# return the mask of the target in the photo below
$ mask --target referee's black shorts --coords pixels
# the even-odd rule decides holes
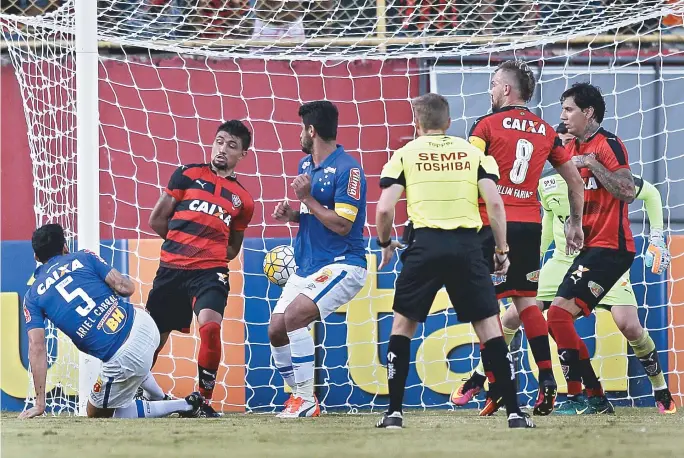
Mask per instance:
[[[415,229],[413,241],[401,256],[403,267],[396,283],[393,310],[398,313],[414,321],[425,322],[437,293],[442,287],[446,287],[450,300],[460,322],[469,323],[476,322],[499,314],[499,307],[487,264],[484,258],[479,237],[476,230],[472,229],[443,230],[424,228]]]

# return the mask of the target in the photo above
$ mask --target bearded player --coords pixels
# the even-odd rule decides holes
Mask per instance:
[[[547,415],[552,412],[557,392],[557,384],[553,376],[547,324],[542,313],[536,305],[537,285],[535,275],[539,268],[539,249],[541,237],[541,213],[535,190],[547,159],[567,182],[571,213],[566,232],[568,250],[574,251],[582,247],[583,235],[581,227],[583,199],[582,182],[580,176],[552,127],[524,106],[532,98],[536,82],[533,72],[523,61],[508,61],[501,64],[492,77],[491,86],[492,113],[480,118],[471,129],[469,141],[497,161],[501,177],[497,186],[506,208],[507,230],[510,247],[496,254],[508,254],[512,266],[507,275],[493,278],[498,299],[511,297],[523,323],[532,352],[539,369],[539,391],[534,410],[534,415]],[[484,225],[481,233],[485,256],[490,263],[490,271],[494,272],[495,243],[484,203],[480,203],[480,212]],[[490,415],[502,405],[502,397],[498,394],[494,384],[490,384],[490,391],[481,415]],[[455,395],[456,399],[466,398],[484,382],[485,376],[475,384],[464,384]]]
[[[566,272],[548,311],[549,327],[558,345],[558,352],[563,372],[569,387],[574,384],[576,392],[577,381],[583,380],[588,390],[599,390],[596,394],[607,402],[598,383],[587,370],[590,365],[580,363],[583,343],[574,326],[574,319],[580,316],[587,316],[603,301],[607,294],[629,270],[635,256],[635,246],[628,218],[628,204],[634,200],[636,192],[633,176],[630,169],[627,151],[621,140],[601,127],[605,112],[605,101],[599,89],[588,83],[577,83],[561,95],[561,118],[569,133],[576,138],[566,146],[573,153],[573,161],[581,173],[585,186],[585,209],[583,221],[583,229],[585,233],[585,246]],[[598,409],[606,411],[613,409],[604,403]]]
[[[68,336],[79,350],[102,361],[101,371],[88,399],[86,409],[87,417],[152,418],[178,413],[182,416],[200,416],[203,399],[199,393],[193,393],[182,400],[133,401],[139,386],[162,393],[150,371],[155,351],[159,341],[159,332],[148,314],[134,307],[124,299],[131,296],[135,290],[133,282],[92,252],[85,250],[69,253],[63,229],[59,224],[47,224],[35,230],[31,241],[36,261],[42,263],[35,271],[33,283],[24,298],[23,307],[29,343],[29,360],[32,371],[36,396],[34,407],[21,413],[19,418],[26,419],[42,415],[46,408],[46,379],[48,368],[45,328],[45,320],[49,319],[59,329]]]
[[[565,274],[571,266],[575,256],[566,254],[565,246],[564,225],[569,216],[569,204],[567,198],[567,184],[557,173],[550,173],[540,181],[538,192],[543,209],[541,253],[545,253],[553,240],[555,246],[552,256],[542,267],[539,276],[538,306],[544,310],[548,309]],[[635,355],[642,365],[653,387],[657,407],[662,414],[676,413],[676,407],[666,383],[654,341],[640,323],[637,312],[637,302],[630,282],[629,271],[613,286],[598,306],[609,310],[618,328],[628,341]],[[601,384],[593,370],[586,345],[582,342],[579,350],[581,370],[571,374],[578,380],[571,380],[568,384],[568,400],[554,412],[566,415],[608,413],[614,412],[612,406],[605,396]],[[635,175],[636,199],[643,201],[649,221],[650,233],[645,263],[656,274],[661,275],[666,271],[671,259],[663,234],[663,217],[661,196],[655,186]],[[521,324],[516,309],[510,306],[502,316],[502,326],[515,332]],[[565,125],[561,123],[557,131],[564,145],[575,140],[573,136],[568,134]],[[586,397],[582,392],[582,373],[586,389]],[[481,362],[475,372],[484,373]]]
[[[158,326],[161,337],[155,360],[172,331],[189,332],[193,314],[197,316],[200,338],[198,361],[199,391],[208,401],[212,398],[217,372],[222,356],[221,325],[229,291],[228,262],[238,256],[244,237],[244,233],[253,215],[254,203],[248,191],[238,182],[234,171],[239,162],[246,156],[251,142],[251,133],[241,121],[232,120],[219,125],[214,139],[210,164],[185,165],[178,168],[171,177],[167,187],[152,211],[149,222],[153,230],[163,238],[160,263],[147,303],[147,309]],[[203,416],[215,417],[220,415],[206,402],[202,408]]]
[[[327,101],[314,101],[302,105],[299,110],[302,124],[301,145],[306,155],[299,161],[298,174],[291,186],[300,202],[299,211],[292,209],[286,201],[276,206],[273,216],[279,221],[295,222],[299,224],[295,245],[296,272],[289,278],[271,315],[268,332],[274,362],[286,384],[294,390],[278,417],[283,418],[316,417],[321,413],[314,391],[315,344],[308,327],[315,321],[325,318],[343,305],[351,301],[363,287],[367,274],[367,265],[363,231],[366,215],[366,180],[363,170],[356,160],[337,143],[338,111],[335,105]]]

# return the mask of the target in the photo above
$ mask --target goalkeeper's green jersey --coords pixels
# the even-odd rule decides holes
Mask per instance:
[[[559,174],[554,174],[540,179],[538,189],[539,197],[543,208],[541,254],[545,253],[553,240],[556,244],[552,257],[571,261],[576,255],[569,256],[565,254],[566,244],[564,229],[564,225],[570,214],[570,209],[567,184]],[[647,215],[652,229],[663,229],[663,218],[661,197],[659,192],[655,187],[638,176],[634,176],[636,191],[636,199],[644,201]]]

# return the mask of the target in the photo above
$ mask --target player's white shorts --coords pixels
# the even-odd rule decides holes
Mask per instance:
[[[291,23],[281,24],[271,24],[258,18],[255,19],[252,38],[254,39],[271,40],[282,39],[303,40],[305,37],[305,32],[304,28],[303,17]]]
[[[308,297],[318,306],[322,320],[342,306],[350,302],[364,286],[366,280],[367,272],[365,268],[343,264],[332,264],[321,269],[308,277],[302,277],[296,274],[290,276],[272,313],[277,314],[282,314],[298,295],[302,294]]]
[[[552,256],[544,265],[541,269],[538,282],[538,287],[537,300],[547,302],[553,301],[557,294],[558,289],[572,263],[572,259],[560,259]],[[629,271],[627,271],[609,291],[601,301],[598,307],[626,306],[637,306],[637,302],[630,280]]]
[[[154,354],[160,342],[160,336],[156,324],[149,314],[141,310],[136,310],[133,325],[127,340],[109,361],[102,363],[101,371],[90,395],[90,401],[95,407],[112,409],[124,406],[133,401],[137,390],[143,380],[149,372],[152,366]]]

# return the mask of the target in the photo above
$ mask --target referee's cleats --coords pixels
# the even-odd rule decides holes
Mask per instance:
[[[403,418],[401,412],[394,412],[390,414],[384,413],[382,418],[376,423],[376,428],[395,429],[403,429]]]
[[[508,424],[509,428],[535,428],[535,425],[528,414],[524,413],[511,413],[508,417]]]

